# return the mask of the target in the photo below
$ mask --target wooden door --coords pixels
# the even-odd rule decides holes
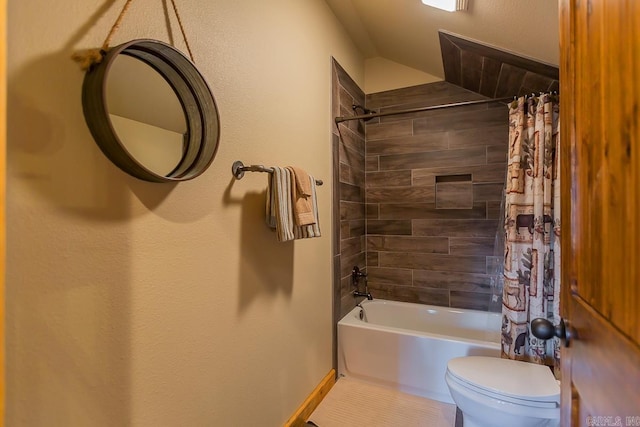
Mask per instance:
[[[562,397],[562,426],[640,426],[640,29],[640,0],[560,0],[561,86],[562,272],[562,317],[573,326],[578,336],[561,353]]]

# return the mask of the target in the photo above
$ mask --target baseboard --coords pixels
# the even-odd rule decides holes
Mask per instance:
[[[296,427],[305,426],[307,420],[335,383],[335,377],[336,373],[334,369],[331,369],[329,373],[327,374],[284,425],[284,427]]]

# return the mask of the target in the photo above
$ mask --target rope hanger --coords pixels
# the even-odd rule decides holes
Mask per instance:
[[[72,59],[80,64],[81,69],[84,71],[88,70],[92,66],[101,62],[109,49],[111,40],[115,33],[118,29],[133,0],[126,0],[126,2],[104,41],[101,48],[90,49],[80,52],[75,53],[72,55]],[[192,53],[175,0],[170,0],[179,25],[181,33],[187,49],[191,61],[195,63]]]

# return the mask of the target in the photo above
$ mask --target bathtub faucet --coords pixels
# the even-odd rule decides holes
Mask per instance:
[[[373,300],[371,293],[367,292],[359,292],[358,290],[354,290],[353,293],[354,298],[361,297],[365,297],[369,300]]]
[[[352,278],[352,282],[353,286],[357,287],[359,283],[359,281],[361,277],[365,279],[366,284],[366,280],[367,274],[359,269],[358,266],[354,266],[352,270],[352,275],[351,273]]]
[[[361,297],[365,297],[369,300],[373,300],[372,296],[368,289],[367,274],[363,272],[355,265],[352,270],[352,285],[356,288],[353,292],[354,298]],[[358,286],[360,278],[363,278],[365,283],[365,292],[360,292]]]

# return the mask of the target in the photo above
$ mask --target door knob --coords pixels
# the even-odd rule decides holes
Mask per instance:
[[[561,319],[559,324],[555,326],[548,320],[543,318],[537,318],[531,321],[531,333],[537,338],[545,340],[549,339],[555,336],[559,338],[563,343],[565,347],[569,347],[571,341],[576,335],[569,323]]]

